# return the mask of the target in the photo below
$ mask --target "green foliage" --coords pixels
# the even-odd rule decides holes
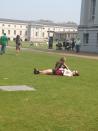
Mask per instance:
[[[80,76],[71,78],[66,77],[52,76],[40,75],[36,75],[32,74],[33,68],[36,67],[42,69],[53,68],[54,64],[61,56],[56,54],[40,53],[31,51],[26,51],[20,52],[17,56],[14,50],[7,50],[7,53],[1,56],[0,57],[0,85],[27,85],[35,88],[37,90],[34,92],[27,92],[29,91],[21,92],[12,92],[0,91],[0,131],[98,131],[98,81],[97,83],[98,75],[98,60],[94,60],[72,57],[67,57],[67,63],[71,69],[76,69],[80,71]]]

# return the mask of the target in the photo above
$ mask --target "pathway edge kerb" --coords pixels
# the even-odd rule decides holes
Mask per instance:
[[[98,60],[98,55],[96,54],[91,55],[93,54],[91,54],[85,55],[81,53],[75,54],[75,53],[61,52],[62,51],[58,52],[57,50],[57,52],[53,50],[48,50],[36,49],[32,49],[32,51],[41,52],[49,53],[63,55],[70,56],[82,58],[93,59]]]
[[[36,49],[26,48],[22,48],[22,50],[28,50],[38,52],[43,52],[53,54],[57,54],[61,55],[72,56],[82,58],[93,59],[98,60],[98,54],[96,53],[91,53],[79,52],[81,53],[69,52],[65,51],[64,53],[64,51],[60,51],[52,49],[39,49],[41,48]],[[8,46],[8,48],[16,48],[14,47]]]

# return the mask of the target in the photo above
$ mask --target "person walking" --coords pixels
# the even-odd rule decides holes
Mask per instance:
[[[76,49],[76,53],[80,52],[80,38],[77,38],[75,45]]]
[[[72,51],[74,51],[75,43],[74,38],[72,41]]]
[[[16,38],[15,42],[16,40],[16,53],[19,53],[20,51],[21,39],[19,35],[17,35]]]
[[[1,36],[0,40],[0,44],[1,48],[0,51],[0,55],[4,54],[5,52],[6,47],[8,44],[8,39],[6,35],[6,33],[5,33]]]

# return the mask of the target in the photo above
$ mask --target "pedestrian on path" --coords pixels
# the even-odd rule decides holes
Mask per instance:
[[[76,53],[80,52],[80,38],[77,38],[75,45],[76,49]]]
[[[6,33],[5,33],[1,36],[0,41],[0,47],[1,47],[0,51],[0,55],[4,54],[6,49],[6,47],[8,44],[8,39],[6,35]]]
[[[16,53],[19,53],[20,52],[21,40],[20,36],[18,34],[16,37]]]

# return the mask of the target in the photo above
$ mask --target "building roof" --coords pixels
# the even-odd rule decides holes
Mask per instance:
[[[79,26],[77,24],[73,22],[61,23],[56,23],[52,21],[48,20],[44,20],[30,21],[20,20],[8,19],[4,18],[0,18],[0,22],[4,22],[13,23],[17,23],[28,24],[34,26],[34,25],[37,26],[35,25],[40,26],[45,25],[45,26],[49,25],[47,26],[55,26],[68,27],[72,27],[76,28]]]
[[[52,21],[48,20],[40,20],[36,21],[32,21],[32,24],[35,24],[33,23],[41,25],[55,26],[60,26],[65,27],[63,26],[68,27],[73,27],[77,28],[79,26],[77,24],[73,22],[61,23],[56,23]]]
[[[0,22],[4,22],[15,23],[27,23],[25,24],[29,23],[29,21],[21,20],[16,20],[10,19],[0,18]]]

